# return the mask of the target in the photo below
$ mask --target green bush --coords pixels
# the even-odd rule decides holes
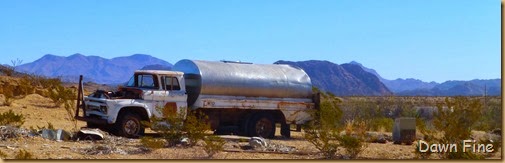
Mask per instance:
[[[428,129],[424,126],[419,127],[421,131],[425,136],[425,141],[431,144],[435,143],[440,144],[459,144],[463,140],[471,139],[471,132],[474,128],[474,125],[479,119],[482,108],[482,106],[478,99],[471,99],[467,97],[455,97],[454,99],[446,98],[445,101],[437,104],[437,111],[434,115],[433,124],[434,129]],[[480,159],[484,157],[468,151],[463,153],[462,146],[457,146],[457,152],[438,153],[442,158],[449,159]],[[424,156],[420,156],[420,158],[425,158],[429,157],[429,153]],[[417,147],[416,152],[418,156],[420,155]]]
[[[166,107],[160,108],[162,107],[157,107],[157,110],[164,114],[163,115],[163,116],[159,118],[159,117],[152,116],[149,123],[146,123],[147,126],[152,126],[152,129],[157,132],[161,134],[161,135],[167,142],[167,146],[174,146],[178,144],[180,142],[184,135],[183,129],[184,129],[183,123],[184,121],[185,114],[184,114],[180,112],[171,112],[172,108]]]
[[[342,115],[342,111],[340,109],[337,104],[342,101],[334,98],[330,98],[322,93],[323,98],[325,98],[321,100],[320,108],[312,113],[313,120],[307,123],[303,126],[305,131],[304,138],[312,144],[323,154],[325,158],[329,159],[333,159],[337,158],[337,152],[340,145],[337,140],[339,137],[339,133],[342,129],[339,126],[339,122]]]
[[[341,146],[345,148],[346,152],[349,156],[350,159],[356,158],[359,153],[366,147],[365,139],[367,138],[367,124],[363,121],[358,121],[350,120],[346,122],[345,127],[345,131],[344,135],[339,135],[338,140]]]
[[[21,114],[16,114],[11,110],[8,111],[0,114],[0,125],[9,125],[17,127],[18,127],[25,123],[24,122],[25,119],[23,115]]]
[[[207,154],[209,158],[211,158],[217,153],[223,150],[224,148],[225,141],[221,138],[217,136],[211,135],[212,136],[207,136],[204,140],[205,144],[204,146],[204,150]]]
[[[379,131],[384,130],[386,132],[392,132],[393,124],[394,124],[394,120],[391,118],[382,117],[380,118],[373,118],[370,123],[369,127],[372,128],[373,131]]]
[[[55,103],[55,107],[58,107],[62,105],[62,104],[66,104],[66,101],[68,105],[68,102],[69,100],[73,100],[72,101],[76,99],[76,93],[71,89],[65,88],[64,86],[60,85],[55,85],[54,87],[50,88],[48,94],[50,99]]]
[[[187,108],[181,108],[179,113],[175,109],[168,107],[157,107],[157,110],[162,113],[163,116],[160,118],[154,116],[149,119],[151,119],[150,123],[144,123],[148,126],[152,126],[152,130],[159,132],[162,136],[167,142],[168,146],[172,146],[176,145],[180,142],[182,138],[186,137],[189,141],[189,146],[196,145],[197,141],[204,140],[205,132],[210,130],[210,126],[207,122],[207,116],[201,112],[197,111],[190,111],[186,112]]]
[[[345,148],[347,153],[351,159],[356,158],[359,153],[363,150],[364,145],[363,144],[364,140],[355,136],[347,135],[342,135],[344,136],[340,136],[338,140],[339,140],[341,146]]]
[[[196,145],[196,143],[200,140],[204,140],[205,134],[206,136],[205,132],[210,130],[210,124],[206,122],[208,122],[208,117],[204,114],[202,112],[196,111],[189,111],[184,122],[183,126],[184,134],[189,140],[189,145],[191,146]]]

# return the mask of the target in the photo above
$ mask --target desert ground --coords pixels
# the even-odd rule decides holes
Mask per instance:
[[[203,145],[200,143],[192,147],[181,146],[153,149],[149,149],[142,146],[139,139],[131,139],[113,136],[106,134],[104,140],[62,141],[57,141],[45,139],[39,136],[25,136],[4,140],[0,140],[0,151],[6,155],[5,159],[14,159],[14,155],[21,150],[25,150],[33,155],[33,158],[40,159],[207,159],[209,158],[203,149]],[[292,131],[292,137],[288,139],[279,137],[269,140],[269,144],[273,144],[279,147],[287,147],[293,150],[288,152],[284,152],[261,151],[248,149],[249,145],[247,138],[226,135],[222,136],[226,142],[224,146],[224,150],[214,155],[211,159],[323,159],[323,157],[313,145],[304,139],[303,132]],[[6,112],[10,109],[17,114],[22,114],[25,118],[25,123],[20,127],[28,129],[47,126],[49,122],[57,129],[63,129],[70,132],[75,132],[78,129],[87,125],[83,122],[77,122],[77,129],[74,126],[67,113],[63,107],[54,107],[54,103],[49,99],[36,94],[30,94],[30,95],[17,99],[9,106],[0,106],[0,113]],[[389,141],[385,143],[366,143],[366,148],[358,155],[357,159],[415,159],[416,155],[414,154],[415,144],[411,145],[396,145]],[[501,151],[487,155],[487,159],[501,159]],[[156,137],[157,133],[147,130],[147,135]],[[345,150],[340,149],[338,153],[345,154]],[[0,95],[0,101],[4,100],[2,95]],[[392,133],[383,133],[390,136]],[[276,132],[280,132],[279,127]]]

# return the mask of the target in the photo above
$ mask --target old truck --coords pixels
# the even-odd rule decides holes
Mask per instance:
[[[82,75],[80,81],[76,115],[76,119],[87,122],[88,127],[103,128],[121,136],[130,137],[137,137],[144,134],[145,129],[140,121],[149,121],[151,116],[159,117],[163,114],[156,108],[163,107],[173,108],[173,112],[184,113],[188,109],[199,110],[207,115],[211,127],[215,132],[228,131],[241,135],[273,138],[276,130],[276,124],[280,124],[281,136],[290,137],[290,125],[301,125],[311,119],[309,111],[318,108],[319,100],[319,95],[312,92],[312,86],[310,78],[301,68],[279,64],[256,64],[241,62],[219,61],[182,60],[174,65],[171,71],[161,70],[137,70],[126,84],[115,92],[98,90],[85,97],[82,92]],[[79,115],[79,110],[83,111],[82,116]]]

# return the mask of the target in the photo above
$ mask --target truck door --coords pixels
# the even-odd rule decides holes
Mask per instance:
[[[163,104],[166,109],[165,109],[163,113],[166,114],[182,113],[184,114],[186,113],[187,101],[187,95],[185,91],[181,85],[180,79],[182,79],[182,76],[162,76],[161,78],[162,88],[165,92],[166,98],[164,98]]]

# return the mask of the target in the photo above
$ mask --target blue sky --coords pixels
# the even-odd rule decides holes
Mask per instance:
[[[181,59],[222,60],[238,60],[257,63],[272,63],[278,60],[300,61],[307,60],[327,60],[339,64],[356,61],[376,70],[386,79],[405,78],[416,78],[426,81],[462,80],[500,78],[501,72],[501,53],[500,0],[426,0],[422,1],[406,0],[386,0],[382,1],[368,0],[300,0],[250,1],[246,0],[190,1],[161,0],[133,1],[120,0],[102,1],[96,0],[66,1],[62,0],[30,1],[5,0],[0,2],[0,56],[0,63],[7,64],[17,58],[22,59],[24,63],[32,62],[46,54],[68,56],[77,53],[100,56],[107,58],[137,54],[148,54],[173,63]]]

